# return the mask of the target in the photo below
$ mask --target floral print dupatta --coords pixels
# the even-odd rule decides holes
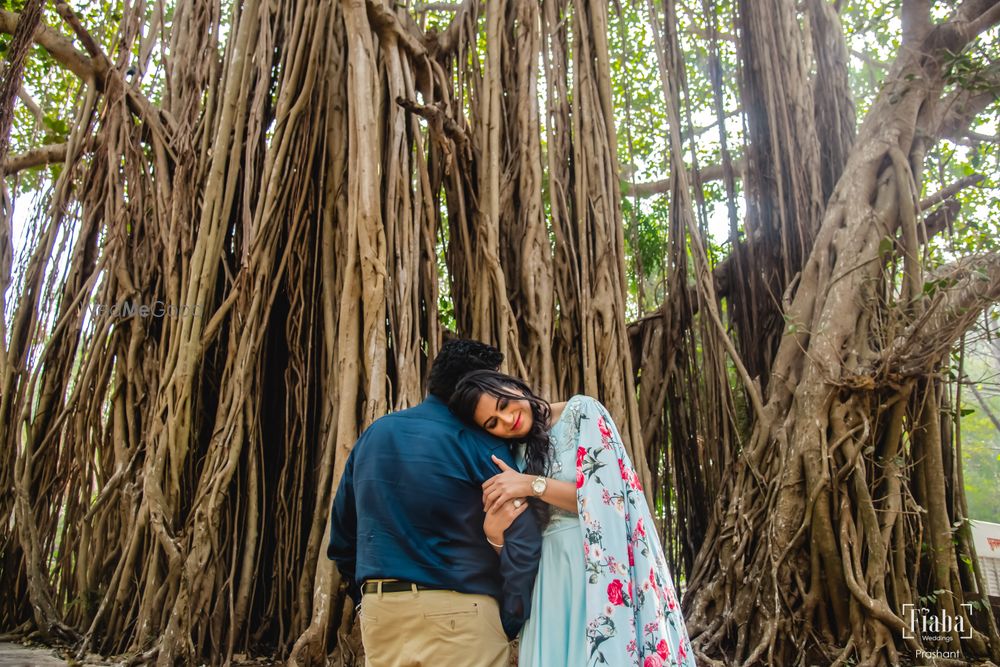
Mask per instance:
[[[636,473],[628,457],[617,429],[606,409],[595,399],[583,397],[567,405],[577,444],[577,501],[584,541],[583,547],[586,560],[587,665],[637,665],[641,667],[660,667],[664,665],[696,666],[672,580],[654,528],[655,524]]]

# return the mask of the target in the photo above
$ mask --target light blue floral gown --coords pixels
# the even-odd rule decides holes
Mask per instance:
[[[550,431],[550,478],[576,483],[579,512],[572,513],[550,506],[551,518],[543,533],[541,559],[532,598],[532,611],[521,633],[519,667],[589,667],[593,665],[656,667],[667,665],[695,667],[695,662],[672,583],[647,504],[616,427],[604,407],[592,397],[573,396]]]
[[[551,518],[543,533],[541,557],[532,597],[532,611],[523,628],[520,640],[519,667],[568,666],[586,664],[586,602],[584,582],[586,576],[583,549],[583,535],[578,515],[549,505]],[[568,402],[559,420],[550,429],[550,478],[575,483],[576,475],[576,445],[568,436],[569,409],[579,397],[575,397]]]

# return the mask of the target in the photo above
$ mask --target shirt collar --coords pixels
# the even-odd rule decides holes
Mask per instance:
[[[434,407],[438,408],[449,409],[446,403],[434,394],[428,394],[423,402],[428,405]]]

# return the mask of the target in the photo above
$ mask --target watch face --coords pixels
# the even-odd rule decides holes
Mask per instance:
[[[536,495],[540,495],[544,492],[546,487],[546,483],[544,479],[535,479],[532,483],[532,487],[533,491]]]

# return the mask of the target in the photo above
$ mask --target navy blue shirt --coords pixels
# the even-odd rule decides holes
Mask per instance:
[[[541,538],[535,515],[530,511],[522,513],[507,530],[499,556],[487,542],[483,530],[482,483],[501,471],[490,459],[492,454],[514,467],[513,457],[505,442],[460,422],[440,399],[430,396],[418,406],[379,418],[362,434],[350,454],[332,507],[329,555],[347,581],[355,601],[360,600],[360,584],[369,579],[390,578],[441,589],[492,596],[499,601],[503,627],[510,638],[516,635],[530,611],[531,594],[540,558]]]

